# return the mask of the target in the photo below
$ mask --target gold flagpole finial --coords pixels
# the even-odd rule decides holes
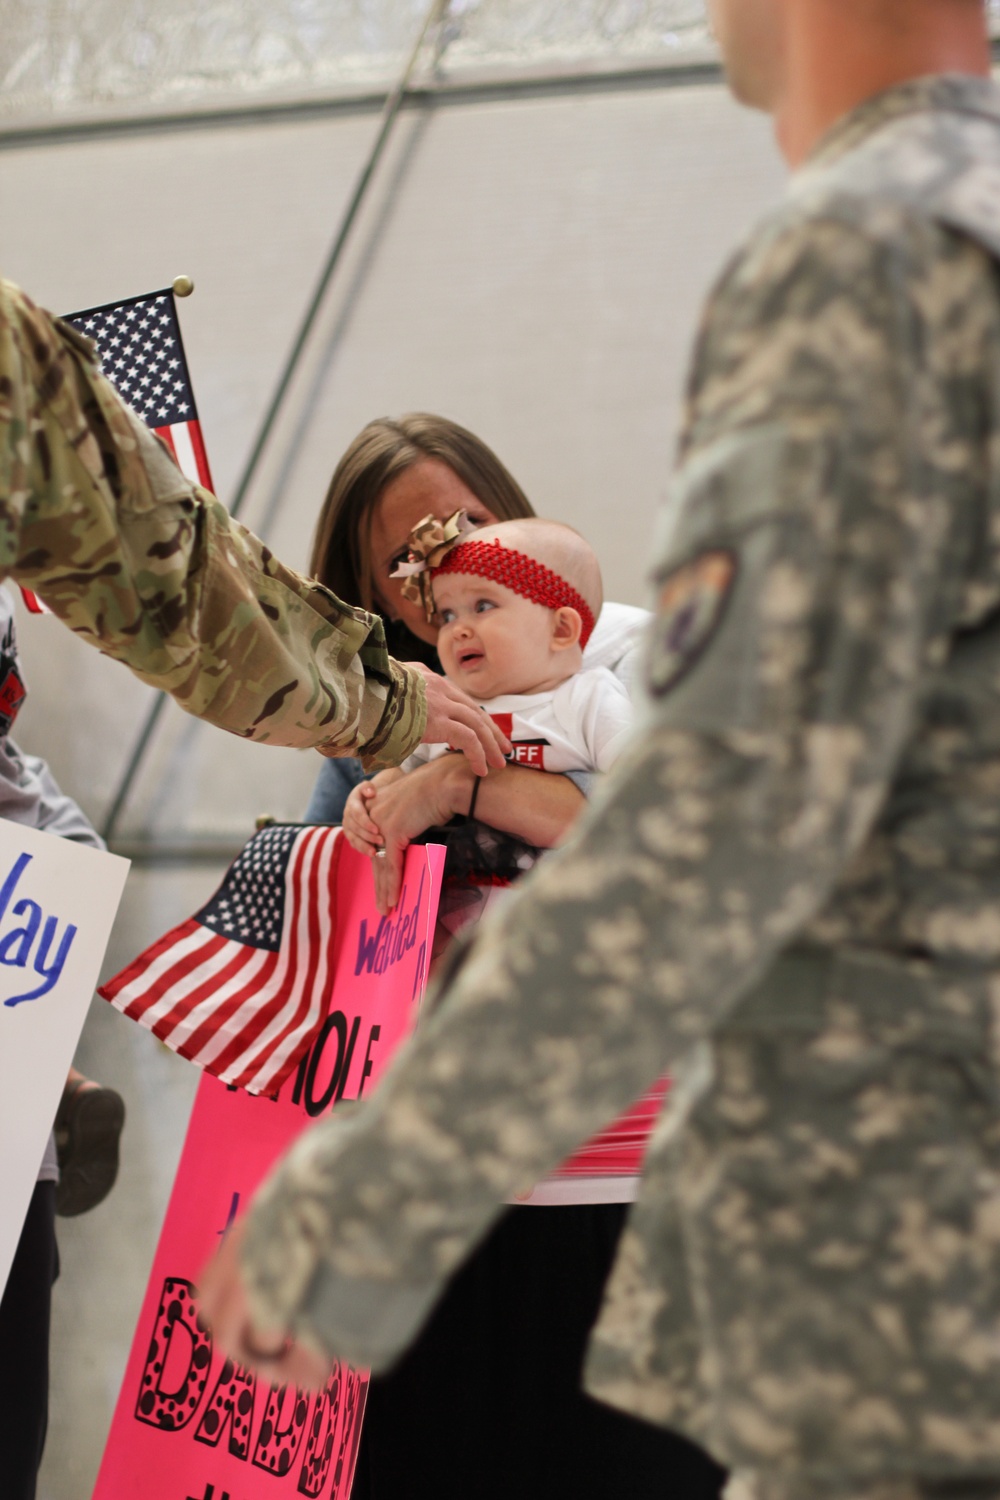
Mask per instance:
[[[188,275],[179,275],[172,281],[172,289],[176,297],[186,297],[192,294],[195,288],[193,280]]]

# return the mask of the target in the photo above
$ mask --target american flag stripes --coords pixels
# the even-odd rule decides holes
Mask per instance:
[[[216,894],[195,916],[167,933],[98,991],[122,1012],[140,1022],[176,1052],[224,1081],[258,1094],[276,1094],[323,1022],[329,1002],[333,968],[333,902],[342,831],[336,827],[277,825],[255,833],[230,868]]]
[[[557,1178],[637,1176],[641,1171],[648,1144],[669,1088],[669,1080],[663,1078],[611,1125],[589,1141],[572,1157],[562,1164],[551,1176]]]
[[[104,373],[123,398],[168,445],[186,477],[208,489],[214,490],[186,363],[173,292],[170,288],[121,302],[103,305],[66,316],[65,321],[96,343]]]

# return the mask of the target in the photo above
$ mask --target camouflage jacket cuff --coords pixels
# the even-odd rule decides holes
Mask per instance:
[[[320,1263],[307,1297],[296,1318],[296,1332],[323,1349],[328,1356],[377,1373],[388,1370],[412,1343],[444,1288],[444,1281],[414,1286],[403,1283],[351,1278],[335,1273],[327,1263]]]
[[[427,715],[426,690],[421,672],[413,667],[390,658],[389,665],[392,680],[388,692],[385,710],[374,734],[359,749],[358,754],[366,771],[371,772],[400,765],[422,740],[425,732]]]
[[[315,1142],[302,1137],[269,1180],[261,1187],[248,1214],[241,1252],[241,1267],[251,1321],[255,1326],[286,1329],[328,1355],[362,1368],[387,1369],[413,1340],[445,1285],[446,1273],[428,1279],[406,1272],[398,1262],[380,1266],[381,1274],[372,1274],[368,1260],[353,1255],[353,1266],[333,1268],[327,1254],[331,1236],[328,1182],[313,1159]],[[346,1116],[339,1122],[342,1137]]]

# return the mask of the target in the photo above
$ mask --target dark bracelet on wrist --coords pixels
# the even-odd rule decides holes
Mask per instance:
[[[483,779],[477,775],[474,779],[474,783],[468,811],[466,815],[467,820],[472,820],[474,816],[479,789]]]

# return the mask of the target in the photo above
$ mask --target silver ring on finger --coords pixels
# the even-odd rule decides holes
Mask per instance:
[[[377,858],[383,859],[387,857],[387,851],[383,848],[377,848],[374,852],[374,857]]]

